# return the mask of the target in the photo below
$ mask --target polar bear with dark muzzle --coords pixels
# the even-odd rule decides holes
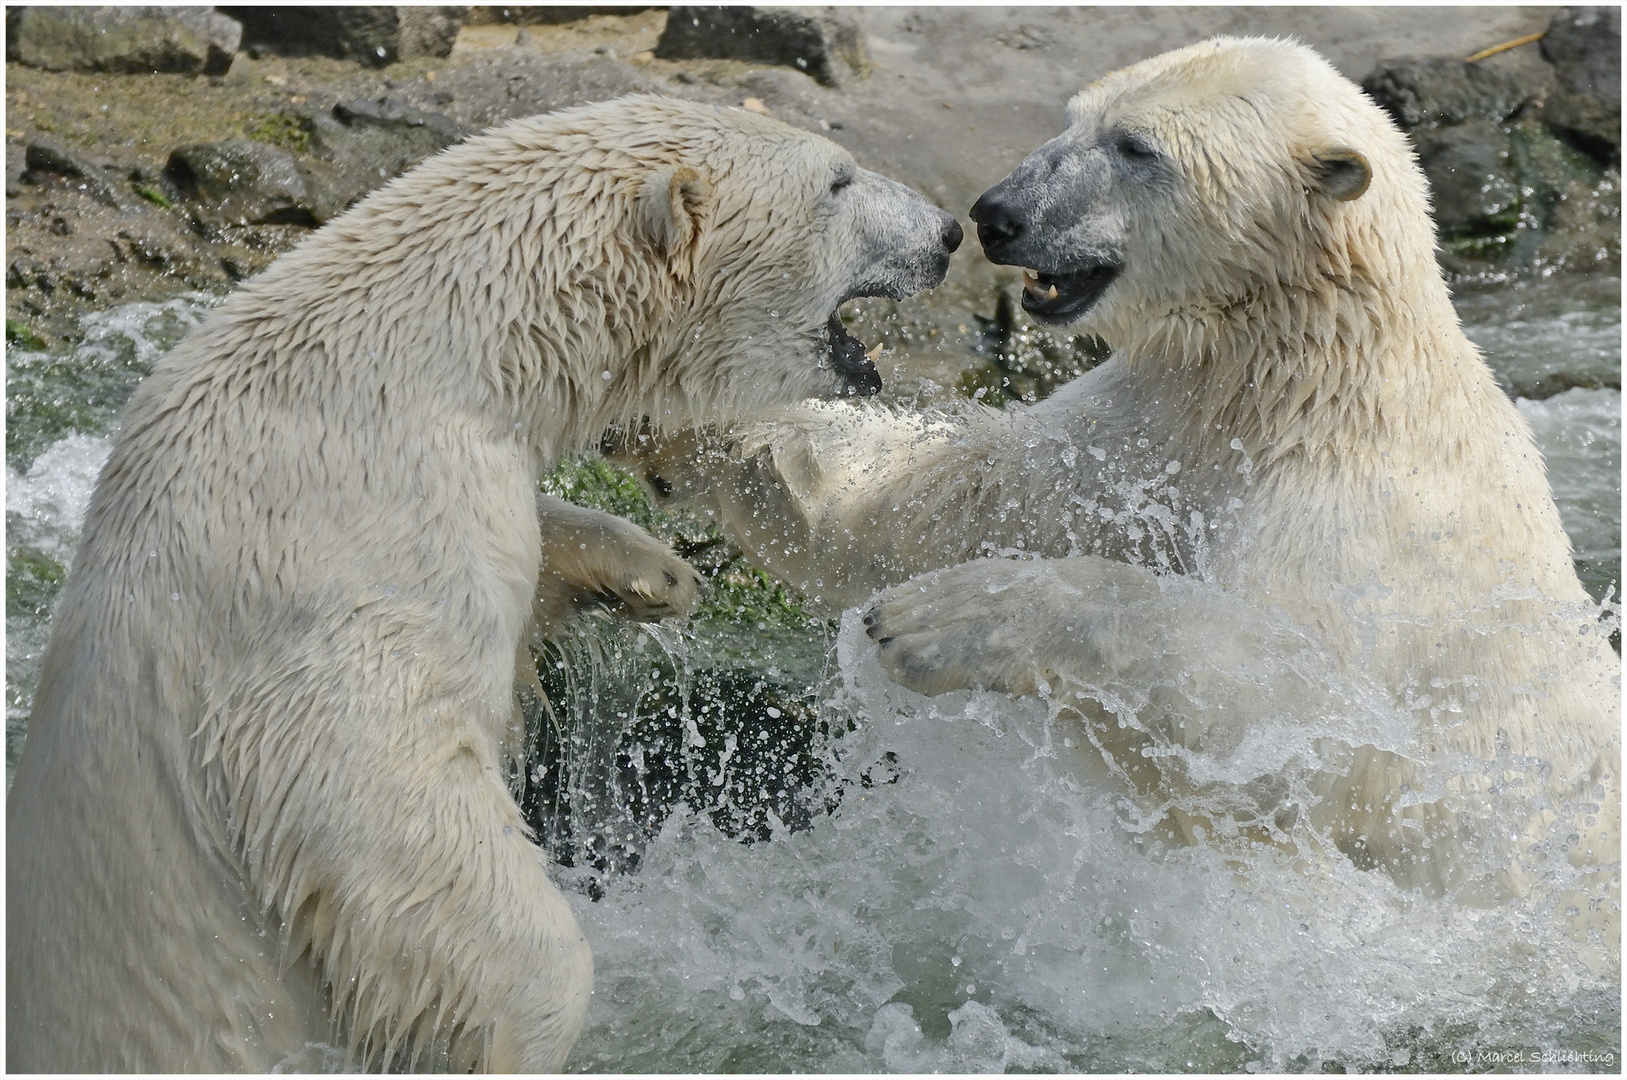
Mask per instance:
[[[683,612],[697,594],[693,573],[664,546],[621,520],[536,497],[539,474],[614,426],[693,424],[741,418],[803,397],[874,393],[876,370],[833,314],[852,296],[905,296],[939,283],[961,234],[953,219],[828,141],[750,113],[641,96],[513,122],[447,151],[375,193],[229,298],[138,387],[97,487],[54,625],[7,811],[7,1066],[20,1071],[209,1072],[311,1067],[323,1043],[355,1065],[557,1071],[581,1026],[591,984],[591,954],[505,784],[515,654],[535,605],[544,621],[562,617],[576,595],[618,596],[642,618]]]
[[[1024,268],[1024,307],[1037,318],[1103,337],[1115,355],[1033,408],[923,415],[850,405],[808,406],[733,436],[733,452],[715,459],[668,447],[641,462],[679,496],[691,480],[758,560],[834,608],[864,603],[874,588],[897,585],[867,611],[882,664],[906,685],[929,694],[970,687],[1044,694],[1079,722],[1079,770],[1134,797],[1176,839],[1246,835],[1392,875],[1399,884],[1485,903],[1540,887],[1614,943],[1620,788],[1620,664],[1583,589],[1530,431],[1460,328],[1436,260],[1425,180],[1403,135],[1371,100],[1308,48],[1280,40],[1216,38],[1107,74],[1069,102],[1069,126],[981,198],[971,212],[989,258]],[[1278,773],[1229,786],[1197,779],[1226,774],[1260,730],[1294,751]],[[1335,721],[1384,715],[1387,729]]]

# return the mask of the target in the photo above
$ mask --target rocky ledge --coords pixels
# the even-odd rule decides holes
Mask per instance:
[[[1466,281],[1571,271],[1613,272],[1619,260],[1619,8],[1459,9],[1450,21],[1427,9],[551,8],[7,8],[7,338],[47,343],[72,336],[82,311],[195,290],[220,292],[253,273],[378,185],[461,137],[501,120],[641,90],[759,110],[845,143],[865,162],[963,212],[984,188],[1062,126],[1065,93],[1095,73],[1216,32],[1294,34],[1320,49],[1386,107],[1412,136],[1434,189],[1443,265]],[[1096,360],[1100,343],[1056,337],[1022,323],[1007,269],[961,257],[945,287],[905,309],[862,308],[893,343],[916,346],[916,376],[966,392],[1032,398]]]

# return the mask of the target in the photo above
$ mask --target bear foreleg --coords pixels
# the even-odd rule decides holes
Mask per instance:
[[[250,876],[276,906],[290,912],[290,948],[307,943],[331,997],[341,1039],[360,1062],[371,1066],[452,1067],[524,1072],[558,1072],[583,1022],[592,983],[592,953],[571,911],[547,873],[547,856],[534,842],[508,789],[494,742],[460,719],[454,701],[442,699],[414,710],[401,726],[347,724],[347,747],[319,752],[287,780],[283,811],[262,842],[250,841]]]
[[[539,496],[538,509],[543,541],[543,556],[533,608],[534,623],[545,637],[574,613],[591,604],[603,605],[637,622],[686,616],[701,596],[703,583],[698,573],[665,544],[630,522],[605,512],[578,506],[552,496]]]

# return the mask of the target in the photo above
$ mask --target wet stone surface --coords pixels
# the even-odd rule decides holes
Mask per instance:
[[[502,9],[472,9],[449,51],[429,40],[396,50],[383,68],[336,44],[342,26],[305,26],[324,41],[274,41],[273,31],[255,28],[222,76],[84,74],[12,64],[8,72],[8,320],[47,342],[70,335],[76,311],[199,288],[219,291],[244,278],[372,189],[455,140],[501,120],[633,92],[655,92],[729,105],[747,104],[851,146],[865,164],[900,178],[960,212],[997,176],[1060,127],[1065,88],[1088,81],[1089,73],[1215,32],[1297,32],[1373,88],[1411,129],[1437,191],[1445,262],[1465,279],[1612,265],[1619,251],[1619,172],[1561,136],[1543,108],[1565,87],[1605,95],[1597,47],[1556,36],[1552,63],[1531,44],[1471,65],[1461,59],[1470,49],[1549,21],[1607,37],[1610,25],[1582,13],[1529,17],[1478,10],[1451,29],[1402,13],[1344,28],[1336,12],[1308,22],[1293,12],[1099,13],[1083,23],[1074,12],[912,11],[880,8],[848,11],[840,35],[822,11],[795,15],[819,29],[839,79],[730,45],[741,29],[687,24],[685,48],[659,8],[503,23]],[[1001,323],[1000,296],[1015,287],[1014,271],[962,256],[943,289],[885,311],[884,392],[910,401],[949,391],[1032,399],[1079,364],[1080,342],[1027,328],[1017,335],[1039,350],[1034,358],[1014,360],[1012,326]],[[236,182],[189,187],[184,163],[203,146],[253,165],[214,173]],[[1381,56],[1403,42],[1440,55],[1390,61]],[[854,304],[844,315],[861,322],[884,306]],[[378,17],[404,35],[399,9],[380,8]],[[770,26],[751,23],[746,38],[768,40]]]
[[[1444,266],[1464,278],[1507,276],[1533,270],[1609,270],[1620,258],[1619,59],[1613,81],[1606,67],[1619,54],[1619,10],[1614,24],[1603,8],[1557,10],[1539,43],[1546,64],[1517,70],[1493,67],[1490,62],[1438,57],[1383,60],[1362,81],[1362,86],[1412,138],[1431,186]]]

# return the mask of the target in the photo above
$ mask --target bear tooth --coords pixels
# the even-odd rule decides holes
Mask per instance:
[[[1023,269],[1023,281],[1025,289],[1029,291],[1037,291],[1039,283],[1036,273],[1027,269]]]
[[[882,350],[882,344],[878,343],[867,352],[866,356],[872,363],[877,360]]]
[[[1059,294],[1058,288],[1053,283],[1048,289],[1045,294],[1045,299],[1048,301],[1055,300]]]

